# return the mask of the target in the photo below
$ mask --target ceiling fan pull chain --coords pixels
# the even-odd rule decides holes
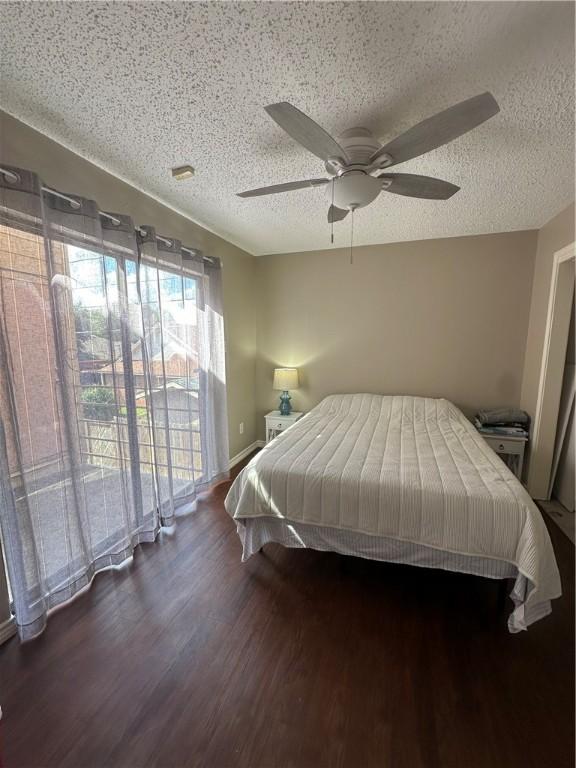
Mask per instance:
[[[350,265],[353,265],[353,248],[354,226],[354,217],[355,209],[352,209],[351,224],[351,230],[350,251]]]
[[[335,243],[334,242],[334,218],[332,214],[331,219],[331,244]],[[331,209],[333,212],[334,200],[334,177],[332,180],[332,202]]]

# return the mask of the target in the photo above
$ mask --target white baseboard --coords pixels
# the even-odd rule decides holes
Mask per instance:
[[[229,468],[232,468],[252,452],[257,449],[263,447],[266,441],[260,440],[256,440],[240,452],[234,456],[230,458],[229,463]]]
[[[11,637],[16,633],[16,626],[13,618],[9,618],[9,619],[0,624],[0,645]]]

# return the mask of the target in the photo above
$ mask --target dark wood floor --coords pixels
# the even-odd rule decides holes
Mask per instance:
[[[14,638],[0,650],[0,700],[5,716],[0,724],[5,768],[41,766],[84,767],[188,766],[210,768],[369,768],[560,768],[573,765],[574,706],[574,548],[554,524],[549,524],[563,579],[565,596],[555,603],[553,614],[518,636],[507,634],[506,612],[498,608],[498,583],[473,577],[372,562],[312,551],[285,550],[274,544],[243,566],[234,526],[222,507],[227,483],[202,500],[195,515],[180,520],[175,533],[138,550],[130,569],[98,575],[90,591],[53,615],[43,636],[22,647]]]

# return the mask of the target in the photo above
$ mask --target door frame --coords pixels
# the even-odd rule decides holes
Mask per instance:
[[[569,330],[569,325],[575,286],[576,241],[554,253],[541,366],[537,402],[532,429],[530,466],[527,481],[528,490],[533,498],[541,500],[549,500],[549,483],[553,458],[562,383],[562,373],[565,361]]]

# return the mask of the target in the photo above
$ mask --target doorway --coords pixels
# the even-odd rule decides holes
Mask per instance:
[[[559,411],[569,332],[570,320],[575,288],[575,274],[576,242],[555,253],[553,264],[537,404],[533,425],[531,459],[528,477],[528,489],[532,497],[538,500],[550,500],[550,481],[553,463]]]

